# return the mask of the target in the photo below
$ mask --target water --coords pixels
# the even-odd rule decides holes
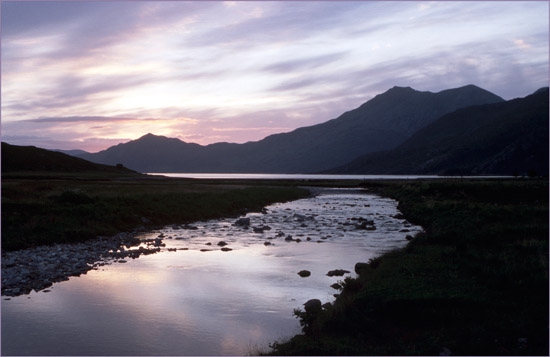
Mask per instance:
[[[404,179],[410,180],[419,179],[432,179],[473,178],[510,178],[513,176],[449,176],[427,175],[335,175],[313,174],[258,174],[236,173],[147,173],[150,175],[161,175],[170,177],[181,178],[210,179],[277,179],[300,180],[381,180]]]
[[[210,179],[278,179],[301,180],[367,180],[390,179],[416,179],[451,178],[455,176],[417,175],[333,175],[311,174],[259,174],[237,173],[147,173],[150,175],[161,175],[170,177],[183,178]]]
[[[196,230],[169,227],[142,235],[144,239],[164,235],[165,249],[174,248],[182,250],[163,252],[123,263],[116,263],[54,285],[49,292],[39,292],[2,301],[2,355],[241,355],[253,352],[256,347],[264,348],[271,342],[294,335],[300,331],[299,322],[292,314],[293,309],[302,307],[307,300],[317,298],[324,302],[333,301],[334,290],[329,286],[345,277],[328,277],[326,272],[336,269],[345,269],[353,272],[345,276],[354,276],[353,269],[356,262],[363,262],[383,252],[406,244],[406,234],[413,235],[421,229],[393,216],[398,213],[395,201],[352,190],[327,190],[317,197],[269,206],[267,214],[253,213],[246,215],[251,221],[250,229],[234,226],[235,218],[194,223]],[[355,228],[358,216],[375,221],[376,230],[370,231]],[[311,277],[302,278],[296,274],[303,269],[311,271]],[[252,227],[271,226],[263,233],[254,233]],[[217,244],[222,240],[231,251],[223,252]],[[284,241],[287,234],[302,242]],[[276,237],[282,231],[285,237]],[[399,232],[405,228],[411,232]]]

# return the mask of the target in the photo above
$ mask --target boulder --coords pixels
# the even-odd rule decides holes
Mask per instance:
[[[319,311],[322,309],[322,305],[320,300],[316,299],[311,299],[304,303],[304,308],[307,314],[308,313]]]
[[[250,225],[250,218],[239,218],[238,220],[233,223],[233,225],[238,226],[245,227],[249,227]]]
[[[302,270],[297,274],[301,277],[309,277],[311,274],[311,272],[307,270]]]
[[[341,269],[335,269],[337,270],[332,270],[327,273],[326,275],[330,277],[335,276],[342,276],[347,273],[351,273],[349,271]]]
[[[361,262],[359,262],[355,264],[354,269],[355,273],[359,275],[361,275],[365,270],[369,268],[369,263]]]

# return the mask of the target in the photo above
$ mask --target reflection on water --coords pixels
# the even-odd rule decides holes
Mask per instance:
[[[426,175],[337,175],[315,174],[261,174],[239,173],[146,173],[150,175],[159,175],[171,177],[182,178],[211,179],[268,179],[277,180],[281,179],[298,180],[375,180],[398,179],[423,179],[448,178],[461,177],[459,176],[448,176]]]
[[[395,217],[397,213],[395,201],[358,192],[327,190],[324,194],[308,199],[269,206],[267,214],[249,213],[250,227],[234,226],[235,218],[198,222],[191,227],[172,226],[142,236],[148,238],[164,235],[165,251],[154,255],[144,256],[125,264],[115,263],[66,282],[55,284],[49,293],[39,292],[2,301],[2,355],[244,355],[256,346],[265,347],[270,342],[299,333],[299,324],[291,312],[311,298],[317,298],[324,302],[332,301],[335,291],[329,286],[344,277],[329,277],[325,274],[332,269],[345,269],[353,272],[354,264],[406,243],[405,235],[417,233],[421,229]],[[356,229],[359,219],[373,220],[376,230]],[[311,277],[302,278],[296,273],[303,269],[311,271]],[[231,251],[221,251],[222,240]],[[293,241],[284,241],[290,235]]]

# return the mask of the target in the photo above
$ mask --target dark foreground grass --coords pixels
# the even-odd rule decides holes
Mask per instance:
[[[127,178],[123,179],[103,178],[78,175],[68,176],[48,175],[42,176],[2,178],[2,250],[16,250],[38,245],[58,243],[77,242],[95,238],[99,235],[110,235],[118,232],[132,230],[139,226],[150,227],[169,224],[180,224],[226,216],[234,216],[250,211],[257,211],[266,205],[276,202],[292,200],[308,196],[308,191],[293,187],[259,186],[226,183],[206,184],[191,180]]]
[[[407,219],[425,227],[426,232],[414,238],[406,248],[391,252],[371,261],[356,279],[346,278],[340,295],[332,305],[317,312],[298,312],[305,331],[286,342],[274,343],[273,355],[435,355],[451,353],[455,355],[549,355],[548,238],[548,181],[487,181],[433,181],[370,183],[366,187],[399,200],[399,207]]]

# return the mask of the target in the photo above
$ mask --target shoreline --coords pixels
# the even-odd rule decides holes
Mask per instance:
[[[365,182],[362,186],[377,194],[397,200],[399,209],[407,220],[424,228],[425,232],[416,236],[403,248],[388,252],[356,268],[357,278],[345,278],[336,301],[315,308],[310,304],[295,312],[302,326],[302,332],[289,339],[270,343],[271,351],[262,351],[265,355],[548,355],[548,180],[507,181],[489,182],[456,181],[452,182],[372,183]]]
[[[74,276],[79,276],[91,270],[97,270],[102,266],[116,263],[125,263],[127,258],[135,259],[143,255],[153,254],[161,251],[162,240],[156,239],[141,240],[134,237],[137,232],[122,232],[110,237],[100,237],[84,242],[41,246],[9,252],[3,252],[1,265],[2,273],[2,281],[1,296],[13,297],[28,294],[32,291],[38,292],[47,289],[55,283],[65,281]]]
[[[53,238],[71,234],[71,239],[48,241],[28,247],[24,245],[19,249],[11,250],[2,249],[1,270],[1,295],[8,298],[45,290],[55,283],[65,281],[74,276],[79,276],[91,270],[97,270],[102,266],[115,263],[125,263],[127,259],[135,259],[141,256],[160,252],[165,245],[160,236],[154,239],[140,240],[135,235],[178,222],[183,225],[195,221],[225,217],[234,217],[251,212],[260,211],[272,203],[298,199],[311,195],[310,191],[288,188],[233,187],[222,189],[209,188],[198,193],[189,191],[187,186],[168,189],[169,193],[159,192],[159,188],[153,184],[145,184],[148,196],[140,197],[133,194],[129,197],[140,206],[129,214],[134,229],[128,229],[128,223],[121,225],[116,222],[123,220],[117,214],[109,217],[118,233],[104,236],[100,225],[86,216],[77,218],[82,219],[86,233],[95,232],[93,238],[84,239],[76,232],[68,228],[64,220],[73,220],[73,209],[91,212],[92,217],[95,207],[104,208],[110,197],[93,196],[80,189],[66,190],[58,197],[65,197],[66,202],[56,198],[58,208],[62,208],[61,214],[57,216],[48,209],[44,220],[57,221],[59,226],[54,228],[48,227]],[[37,201],[33,206],[42,206],[50,197]],[[5,243],[4,229],[15,224],[6,224],[3,219],[3,243]],[[102,188],[100,194],[111,194],[108,189]],[[155,201],[164,201],[165,205],[158,205]],[[170,189],[176,193],[170,196]],[[153,210],[159,217],[153,217]],[[209,207],[218,204],[213,210]],[[44,231],[44,227],[40,226],[40,231]],[[200,210],[194,211],[197,205]],[[27,213],[20,211],[20,215]]]

